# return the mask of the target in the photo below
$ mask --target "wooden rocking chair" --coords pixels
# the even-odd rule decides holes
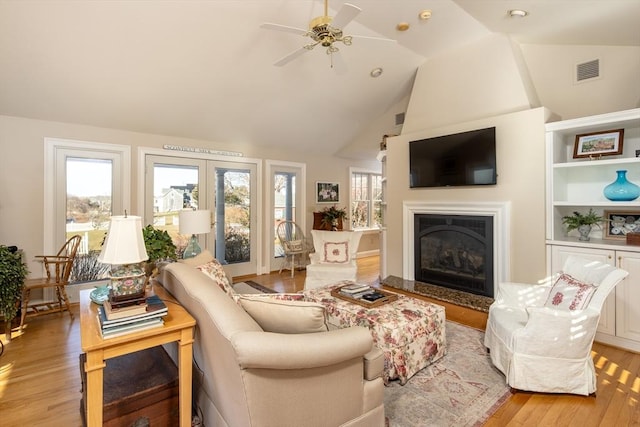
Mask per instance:
[[[22,296],[22,302],[20,327],[21,331],[27,316],[33,317],[58,312],[68,311],[71,319],[73,318],[65,287],[68,283],[72,268],[82,236],[76,235],[67,240],[67,241],[56,255],[44,256],[35,257],[42,259],[46,273],[46,277],[29,279],[25,280]],[[45,289],[47,288],[55,288],[56,294],[56,300],[52,301],[46,301],[30,302],[31,291],[35,289]]]

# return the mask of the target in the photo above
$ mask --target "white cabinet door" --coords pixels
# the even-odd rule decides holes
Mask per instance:
[[[619,267],[629,272],[629,275],[621,283],[616,286],[616,336],[633,340],[640,342],[640,253],[620,251],[616,251],[616,255]]]
[[[551,275],[560,272],[567,258],[571,255],[577,256],[585,259],[603,262],[611,265],[615,265],[614,251],[609,250],[553,245],[551,251]],[[607,298],[603,305],[597,331],[605,334],[616,335],[616,293],[614,289]]]

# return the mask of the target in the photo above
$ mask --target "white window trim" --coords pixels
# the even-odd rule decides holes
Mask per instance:
[[[64,230],[55,229],[58,217],[56,200],[66,199],[66,188],[60,188],[59,183],[60,174],[65,174],[64,170],[58,171],[56,159],[60,150],[78,151],[78,155],[86,156],[86,152],[107,153],[117,156],[120,160],[121,164],[120,176],[114,177],[115,181],[120,183],[119,188],[119,200],[112,200],[114,207],[120,206],[125,209],[131,206],[131,197],[130,193],[131,183],[131,146],[89,141],[82,141],[44,137],[45,156],[44,161],[44,234],[43,249],[44,253],[55,253],[59,248],[60,242],[65,240],[61,234]]]

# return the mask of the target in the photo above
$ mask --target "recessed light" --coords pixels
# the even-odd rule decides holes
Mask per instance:
[[[420,20],[426,20],[430,19],[432,12],[431,10],[423,10],[419,12],[418,16]]]
[[[374,78],[376,78],[383,74],[383,69],[379,67],[376,67],[378,68],[374,68],[370,73],[370,76]]]
[[[524,10],[515,9],[513,10],[509,10],[508,13],[509,16],[515,18],[520,18],[524,17],[528,15],[528,12]]]
[[[397,24],[396,29],[399,31],[406,31],[410,28],[410,24],[406,22],[401,22]]]

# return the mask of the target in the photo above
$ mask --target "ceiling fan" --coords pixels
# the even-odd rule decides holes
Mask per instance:
[[[339,49],[335,44],[339,42],[349,47],[352,43],[353,39],[367,39],[390,42],[396,42],[396,40],[374,37],[345,35],[342,29],[356,17],[362,10],[358,7],[346,2],[334,17],[328,16],[328,0],[324,0],[324,15],[315,18],[310,21],[308,30],[272,23],[265,23],[261,25],[261,28],[293,33],[311,38],[311,42],[292,52],[274,63],[277,66],[282,66],[290,62],[299,56],[319,45],[326,48],[326,52],[331,58],[331,67],[333,67],[333,55],[338,53]]]

